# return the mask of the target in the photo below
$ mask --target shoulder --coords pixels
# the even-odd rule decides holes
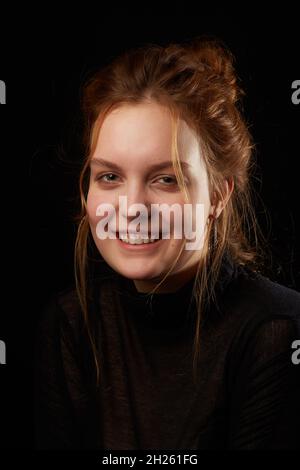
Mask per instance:
[[[235,326],[230,349],[235,364],[247,356],[251,356],[253,363],[258,364],[262,358],[270,358],[283,354],[289,358],[293,342],[300,338],[300,294],[296,291],[271,280],[259,273],[253,272],[245,268],[239,268],[228,295],[228,305],[232,322]]]
[[[286,316],[297,320],[300,316],[300,293],[293,289],[287,287],[272,280],[258,272],[254,272],[247,268],[243,267],[237,267],[234,281],[232,284],[230,299],[232,303],[236,308],[245,312],[249,312],[249,317],[253,315],[262,318],[273,316]]]
[[[81,327],[82,317],[82,312],[78,296],[74,286],[69,286],[69,287],[54,293],[44,302],[38,320],[37,328],[38,330],[38,336],[44,337],[48,337],[52,336],[57,338],[66,332],[77,335]]]
[[[243,376],[254,378],[260,374],[270,374],[269,377],[287,377],[294,383],[296,367],[292,367],[292,357],[295,340],[300,340],[300,294],[296,291],[273,281],[267,277],[244,268],[238,268],[236,275],[228,291],[228,312],[226,333],[229,339],[229,345],[226,364],[227,377],[230,387]],[[248,378],[245,382],[247,387]]]
[[[77,291],[73,286],[56,293],[56,299],[57,307],[60,313],[60,316],[64,318],[64,319],[73,329],[77,330],[80,325],[79,325],[83,315]]]
[[[62,331],[69,331],[77,338],[82,335],[82,332],[84,328],[84,316],[77,291],[74,285],[73,285],[54,293],[45,301],[38,321],[40,328],[49,329],[59,328]],[[113,276],[101,276],[103,277],[93,279],[93,295],[88,306],[88,312],[90,320],[94,319],[95,315],[97,316],[97,307],[99,304],[97,301],[97,296],[99,299],[102,292],[113,292],[115,288],[115,281]]]

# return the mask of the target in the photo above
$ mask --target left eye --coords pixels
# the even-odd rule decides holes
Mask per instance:
[[[177,184],[177,182],[176,178],[169,176],[165,176],[160,178],[156,181],[160,181],[159,182],[163,180],[163,184],[169,185],[173,184]]]

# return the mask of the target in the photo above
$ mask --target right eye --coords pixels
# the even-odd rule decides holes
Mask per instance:
[[[96,181],[102,181],[106,183],[112,183],[116,181],[115,178],[118,178],[118,176],[112,173],[105,173],[107,174],[103,174],[96,177]]]

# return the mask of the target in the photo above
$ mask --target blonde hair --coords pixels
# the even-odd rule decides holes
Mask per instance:
[[[125,52],[92,76],[83,87],[82,106],[86,124],[84,138],[86,155],[80,177],[81,210],[75,247],[75,271],[76,287],[95,360],[98,385],[100,377],[100,360],[89,316],[89,304],[93,301],[89,286],[93,282],[88,270],[92,261],[88,255],[88,246],[92,243],[86,207],[89,173],[89,162],[95,148],[102,123],[107,115],[114,109],[124,104],[134,105],[147,101],[153,101],[169,109],[172,122],[172,161],[177,179],[186,201],[190,198],[181,168],[177,144],[178,127],[179,119],[183,119],[196,133],[208,173],[210,193],[214,193],[221,199],[224,179],[233,178],[235,189],[217,220],[217,245],[212,250],[212,223],[208,224],[203,250],[204,255],[199,262],[192,295],[196,301],[196,316],[193,365],[194,377],[197,378],[197,364],[200,353],[200,336],[203,311],[215,297],[215,287],[224,253],[228,252],[235,263],[249,266],[252,270],[259,270],[263,257],[259,249],[259,239],[263,240],[254,212],[250,181],[251,171],[254,167],[254,144],[240,106],[243,92],[239,85],[234,66],[234,57],[220,40],[199,37],[186,43],[163,46],[151,44]],[[154,293],[176,265],[182,249],[167,274],[150,294]]]

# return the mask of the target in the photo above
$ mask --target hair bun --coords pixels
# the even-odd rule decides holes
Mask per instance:
[[[193,62],[195,68],[200,72],[207,73],[207,81],[218,80],[224,84],[227,89],[226,94],[232,103],[235,103],[243,92],[237,83],[238,79],[234,66],[235,58],[231,52],[220,39],[201,37],[203,36],[192,39],[185,47],[189,60]]]

